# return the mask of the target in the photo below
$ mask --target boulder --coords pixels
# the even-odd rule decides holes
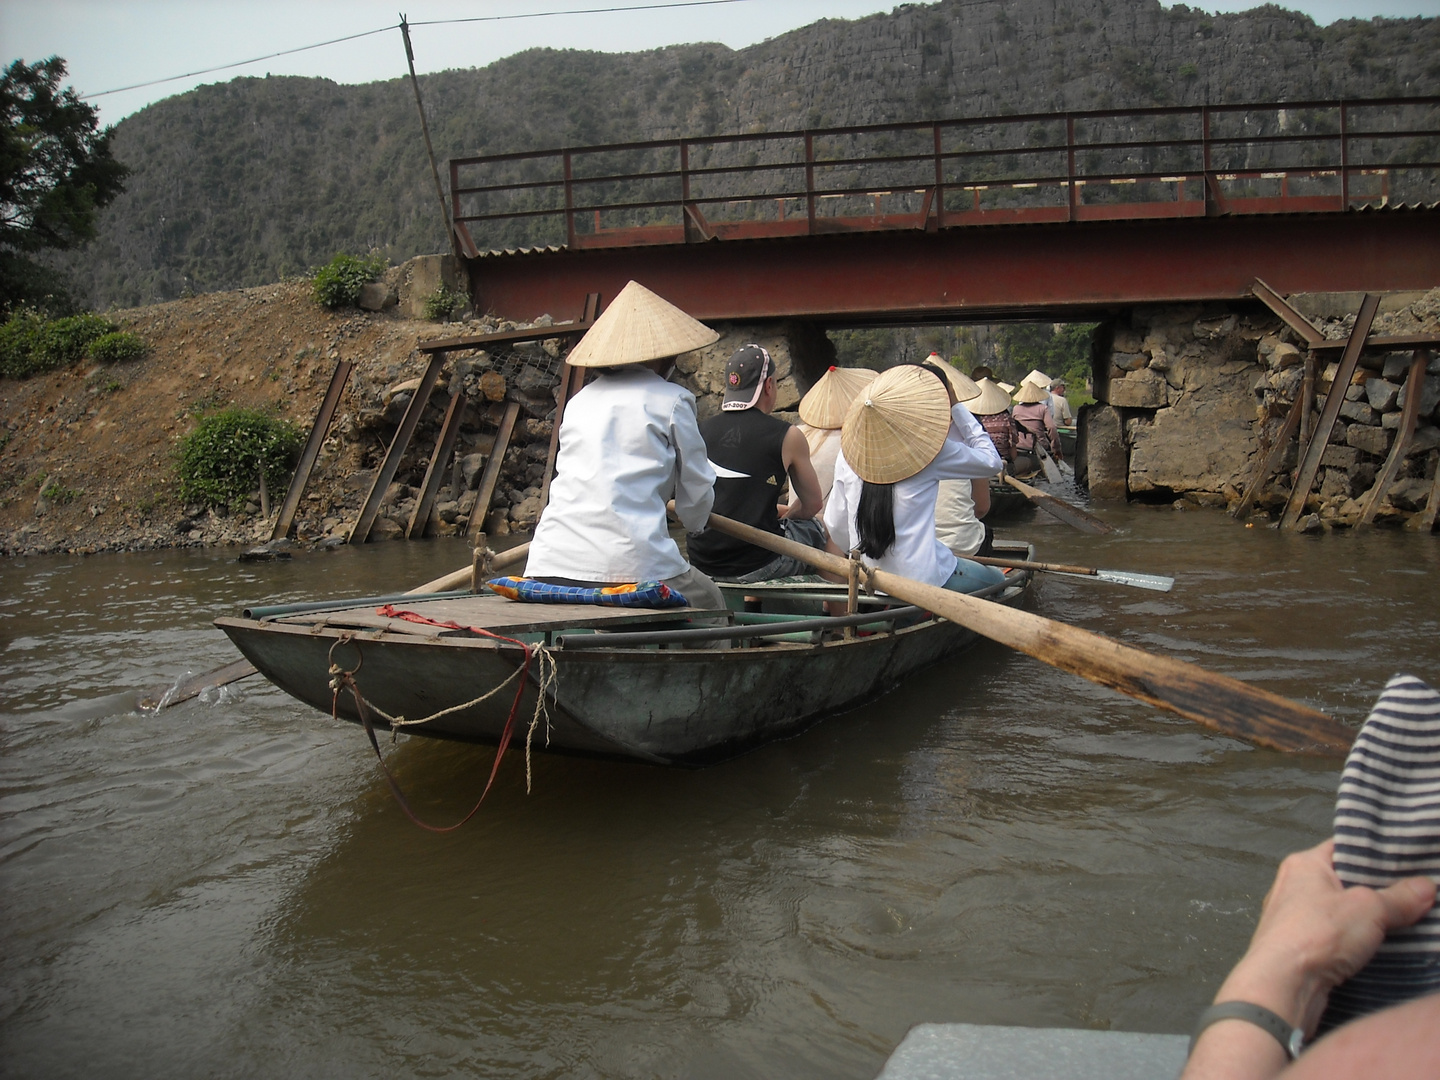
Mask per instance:
[[[1406,457],[1426,454],[1440,445],[1440,427],[1432,426],[1418,427],[1406,449]]]
[[[1382,377],[1389,381],[1400,383],[1405,379],[1412,361],[1412,355],[1408,353],[1389,353],[1384,359]]]
[[[1418,414],[1422,419],[1432,416],[1436,411],[1437,404],[1440,404],[1440,376],[1427,376],[1423,384]],[[1401,409],[1405,407],[1408,385],[1403,387],[1397,396],[1396,407]]]
[[[1349,469],[1359,461],[1359,450],[1351,446],[1327,445],[1322,455],[1320,464],[1324,467],[1330,468]]]
[[[1134,372],[1122,379],[1115,380],[1111,383],[1109,404],[1114,407],[1159,409],[1167,405],[1169,398],[1169,387],[1166,381],[1160,374],[1144,370]]]
[[[490,536],[507,536],[511,531],[509,521],[508,511],[504,508],[495,508],[486,517],[484,523],[486,533]]]
[[[1353,424],[1347,430],[1346,440],[1349,445],[1361,451],[1378,456],[1385,456],[1395,433],[1376,426]]]
[[[1129,489],[1132,493],[1164,488],[1175,492],[1220,490],[1225,483],[1238,484],[1249,474],[1257,442],[1253,421],[1254,405],[1249,389],[1255,367],[1248,364],[1233,362],[1211,366],[1200,388],[1181,394],[1170,407],[1157,411],[1149,425],[1136,425],[1130,437]]]
[[[1217,341],[1225,337],[1235,330],[1238,324],[1238,317],[1234,314],[1205,317],[1195,320],[1192,326],[1192,333],[1197,340],[1206,341]]]
[[[1380,412],[1384,412],[1393,408],[1401,387],[1384,379],[1371,379],[1366,381],[1364,388],[1366,398],[1371,407]]]
[[[542,508],[538,496],[530,496],[511,508],[509,514],[513,527],[524,529],[531,529],[539,518]]]
[[[1388,493],[1389,501],[1399,509],[1407,511],[1417,511],[1423,509],[1426,505],[1433,482],[1422,478],[1406,478],[1392,484]]]
[[[398,301],[398,296],[394,289],[382,282],[370,282],[361,287],[356,305],[365,310],[377,312],[385,310],[396,305]]]
[[[1091,497],[1097,499],[1124,499],[1127,493],[1128,456],[1119,415],[1114,408],[1102,405],[1084,406],[1079,419],[1086,449],[1084,457],[1085,478]]]
[[[505,398],[507,387],[504,377],[494,371],[486,371],[479,378],[479,389],[484,398],[491,402],[501,402]]]
[[[552,386],[557,382],[556,376],[527,363],[515,377],[514,384],[522,393],[530,397],[549,397]]]
[[[1276,369],[1284,369],[1294,367],[1301,364],[1303,360],[1303,355],[1299,349],[1288,343],[1282,342],[1276,345],[1269,360],[1270,366]]]
[[[1122,373],[1142,369],[1150,363],[1150,357],[1144,354],[1128,352],[1116,352],[1111,355],[1111,364]]]
[[[404,524],[386,516],[376,517],[369,534],[369,540],[374,541],[402,539],[404,535]]]
[[[1380,421],[1378,413],[1366,402],[1346,400],[1340,407],[1339,415],[1355,424],[1362,425],[1379,425]]]
[[[469,489],[473,490],[478,487],[479,481],[487,455],[480,453],[464,454],[459,460],[465,486]]]

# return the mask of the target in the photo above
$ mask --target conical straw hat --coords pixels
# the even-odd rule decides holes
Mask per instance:
[[[996,380],[996,384],[1008,394],[1013,393],[1016,388],[1012,385],[1000,380]]]
[[[1011,403],[1010,395],[991,379],[983,378],[977,384],[981,391],[979,397],[965,402],[967,409],[977,416],[995,414],[1007,411]]]
[[[955,391],[957,401],[964,403],[969,407],[973,399],[981,395],[981,387],[966,375],[948,363],[938,365]]]
[[[807,425],[817,429],[839,429],[854,397],[879,374],[875,370],[860,368],[843,368],[831,366],[800,401],[798,409],[800,417]]]
[[[1033,369],[1023,378],[1022,383],[1029,382],[1048,390],[1052,382],[1050,377],[1037,369]]]
[[[1032,382],[1023,382],[1014,396],[1015,401],[1022,404],[1043,402],[1046,397],[1046,390]]]
[[[717,341],[720,335],[632,279],[621,291],[566,358],[570,365],[581,367],[606,367],[642,363],[700,349]]]
[[[916,474],[938,455],[951,424],[948,396],[930,374],[913,365],[900,365],[882,373],[854,398],[842,427],[841,446],[845,458],[862,480],[874,483],[894,483]]]

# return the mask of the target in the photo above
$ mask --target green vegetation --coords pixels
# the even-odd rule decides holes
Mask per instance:
[[[97,338],[90,344],[89,354],[92,359],[106,364],[128,362],[140,359],[147,350],[147,345],[141,337],[129,331],[113,331]]]
[[[435,291],[425,298],[423,308],[425,317],[432,321],[445,321],[466,305],[467,298],[463,292],[452,290],[442,283]]]
[[[97,213],[123,191],[128,168],[113,158],[110,144],[113,128],[99,130],[97,109],[81,101],[71,88],[58,88],[66,72],[65,61],[53,56],[33,66],[15,59],[0,76],[0,277],[0,311],[27,304],[58,314],[74,309],[62,274],[34,258],[40,253],[81,247],[95,236]]]
[[[1008,324],[997,334],[997,349],[1004,371],[1013,377],[1009,381],[1021,378],[1031,370],[1038,369],[1053,378],[1065,381],[1068,387],[1083,388],[1091,376],[1091,339],[1096,323],[1054,324],[1053,323]]]
[[[198,426],[180,443],[177,466],[181,499],[227,509],[237,509],[258,486],[262,467],[270,492],[284,492],[302,444],[301,431],[293,424],[256,409],[232,407],[202,418]]]
[[[51,502],[62,504],[68,504],[72,502],[83,494],[83,490],[72,488],[65,485],[60,480],[45,483],[40,492],[41,497]]]
[[[22,379],[40,373],[64,367],[83,359],[96,341],[119,330],[118,326],[99,316],[84,314],[52,320],[36,309],[22,308],[13,312],[0,329],[0,378]]]
[[[363,257],[340,253],[315,273],[312,286],[312,296],[321,305],[333,309],[356,304],[361,289],[365,284],[375,281],[386,268],[387,263],[384,257],[376,253]]]

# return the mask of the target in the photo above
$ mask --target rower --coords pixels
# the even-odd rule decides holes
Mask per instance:
[[[989,479],[948,479],[939,481],[935,515],[937,538],[958,557],[992,554],[993,531],[983,520],[991,507]],[[982,387],[934,352],[920,366],[941,378],[945,382],[951,406],[964,402],[969,410],[974,408],[971,403],[982,396]]]
[[[698,532],[706,526],[714,498],[714,477],[697,423],[695,398],[690,391],[667,381],[678,356],[718,341],[719,334],[636,282],[631,280],[570,353],[568,364],[593,370],[598,375],[569,401],[560,428],[556,475],[530,547],[525,576],[558,584],[590,587],[658,579],[685,598],[693,608],[724,609],[724,596],[709,577],[690,566],[667,530],[666,500],[673,497],[676,516],[687,531]]]
[[[699,425],[716,478],[714,513],[823,551],[827,535],[816,515],[822,511],[823,495],[811,461],[808,442],[799,429],[771,415],[778,395],[774,363],[767,350],[757,344],[744,344],[733,354],[725,369],[726,388],[720,412]],[[792,556],[779,555],[714,530],[689,538],[688,551],[694,566],[719,580],[745,584],[810,573],[810,566]],[[777,503],[787,478],[799,501],[782,506]]]

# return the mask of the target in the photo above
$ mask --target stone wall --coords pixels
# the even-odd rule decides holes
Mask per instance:
[[[1186,499],[1209,506],[1235,503],[1254,468],[1256,454],[1268,451],[1303,384],[1305,352],[1297,335],[1259,305],[1178,305],[1136,309],[1097,330],[1093,360],[1096,403],[1082,411],[1082,475],[1094,498]],[[1365,354],[1346,395],[1309,507],[1325,522],[1345,524],[1359,514],[1355,500],[1372,486],[1398,429],[1411,353]],[[1416,433],[1397,481],[1391,485],[1381,517],[1400,517],[1424,505],[1440,442],[1440,361],[1430,360]],[[1432,333],[1440,324],[1440,289],[1426,294],[1395,294],[1385,297],[1372,334]],[[1348,337],[1360,296],[1294,296],[1290,300],[1332,338]],[[1279,477],[1258,502],[1261,512],[1281,508],[1288,497],[1296,452],[1292,449]],[[1320,369],[1313,411],[1318,417],[1338,364],[1333,362]]]
[[[443,375],[386,497],[372,532],[372,539],[399,538],[415,504],[430,452],[437,438],[450,388],[458,383],[467,400],[453,467],[436,501],[437,532],[450,536],[465,531],[476,502],[481,475],[494,448],[495,432],[508,401],[520,405],[519,419],[504,458],[484,529],[493,536],[533,528],[541,508],[539,498],[554,420],[564,340],[557,338],[499,349],[458,351],[449,355]],[[696,394],[698,415],[702,420],[718,412],[724,387],[724,367],[730,356],[741,344],[753,342],[766,346],[776,364],[779,387],[776,414],[792,421],[800,398],[833,360],[833,349],[823,331],[809,324],[790,322],[781,324],[736,326],[716,324],[722,336],[715,345],[680,357],[673,379]],[[413,377],[397,382],[356,383],[354,392],[367,403],[350,422],[338,425],[340,439],[369,443],[377,453],[392,437],[421,380]],[[326,521],[328,535],[345,536],[375,473],[372,467],[347,476],[345,504]],[[466,324],[464,333],[519,329],[511,323]],[[549,325],[544,317],[534,325]]]

